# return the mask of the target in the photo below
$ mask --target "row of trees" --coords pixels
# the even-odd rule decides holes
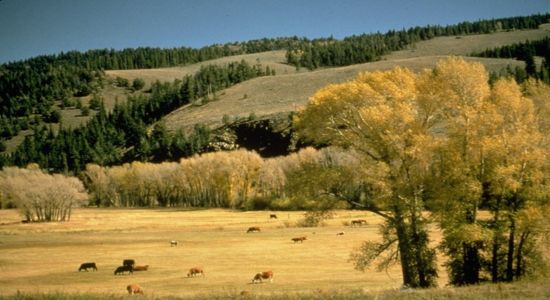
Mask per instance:
[[[486,69],[479,63],[468,63],[459,58],[453,58],[438,63],[435,69],[418,74],[399,68],[388,71],[362,74],[350,82],[329,86],[317,92],[296,119],[296,127],[300,135],[316,143],[334,145],[353,149],[361,155],[363,172],[362,183],[366,197],[356,205],[384,217],[383,241],[379,243],[368,242],[354,255],[360,269],[384,253],[389,254],[384,262],[398,258],[402,268],[404,284],[413,287],[434,287],[437,276],[435,265],[435,249],[430,246],[428,223],[436,221],[443,231],[444,239],[441,248],[449,258],[447,265],[451,283],[460,285],[477,283],[485,279],[496,281],[509,281],[530,273],[540,264],[540,254],[534,244],[546,232],[539,227],[547,220],[543,217],[549,208],[550,174],[548,118],[550,98],[550,87],[531,79],[522,88],[512,79],[502,79],[489,86]],[[489,216],[480,216],[480,209],[488,210]],[[433,214],[425,214],[426,208]]]
[[[48,122],[48,118],[55,110],[54,103],[61,101],[65,103],[73,97],[85,96],[97,91],[103,87],[104,81],[104,70],[115,69],[156,68],[189,64],[232,55],[285,48],[290,44],[298,42],[299,38],[292,38],[266,39],[222,45],[215,45],[196,49],[183,47],[170,49],[152,48],[144,48],[117,50],[110,49],[94,50],[83,52],[73,51],[56,55],[46,55],[15,62],[0,64],[0,118],[7,120],[7,124],[0,124],[1,139],[7,139],[18,134],[21,121],[34,115],[43,115],[43,121]]]
[[[317,39],[296,44],[287,51],[287,62],[298,67],[304,67],[310,69],[326,66],[341,66],[368,62],[380,59],[381,56],[392,51],[400,50],[407,46],[419,41],[431,39],[440,36],[446,36],[487,33],[504,30],[525,29],[533,29],[546,22],[550,19],[550,14],[539,14],[531,16],[506,18],[489,20],[482,20],[475,22],[463,22],[455,25],[415,27],[398,31],[391,30],[384,34],[380,33],[366,34],[348,37],[341,40],[330,38]]]
[[[140,206],[219,207],[241,209],[256,209],[268,207],[280,209],[300,209],[311,208],[317,205],[308,197],[304,198],[295,184],[305,171],[315,166],[353,166],[357,161],[352,154],[336,149],[316,150],[312,148],[307,148],[295,153],[282,157],[262,159],[257,153],[245,150],[238,150],[230,152],[213,152],[182,159],[178,162],[149,163],[135,162],[119,166],[105,167],[94,164],[88,164],[82,175],[91,194],[90,204],[100,206],[133,207]]]
[[[515,58],[519,60],[525,61],[525,77],[531,77],[539,79],[547,83],[550,83],[550,37],[546,37],[539,40],[522,42],[486,50],[481,52],[470,54],[473,56],[500,58]],[[538,70],[535,61],[535,56],[539,56],[543,58],[542,64]]]
[[[181,80],[177,80],[172,83],[163,83],[157,82],[153,84],[149,95],[130,96],[127,102],[115,105],[113,111],[108,113],[100,102],[97,114],[86,124],[76,129],[61,128],[56,134],[51,127],[41,126],[34,128],[34,134],[26,137],[22,144],[10,155],[3,155],[0,159],[0,165],[11,165],[24,166],[30,163],[37,163],[49,170],[61,172],[81,172],[87,163],[96,163],[104,165],[117,164],[133,160],[152,161],[178,160],[196,153],[205,148],[209,140],[209,131],[201,126],[195,126],[194,134],[186,135],[180,132],[170,136],[162,124],[155,126],[152,131],[147,131],[148,127],[179,106],[201,99],[203,102],[213,97],[217,91],[243,81],[259,76],[268,75],[260,64],[251,65],[244,61],[226,64],[225,66],[209,66],[201,68],[195,76],[187,76]]]
[[[99,90],[103,84],[103,70],[165,67],[193,63],[226,56],[281,49],[287,49],[287,61],[291,64],[312,69],[322,66],[338,66],[371,61],[390,51],[401,49],[405,46],[420,40],[430,39],[436,36],[476,33],[484,33],[502,30],[533,28],[548,20],[548,14],[470,22],[464,22],[456,25],[416,27],[399,31],[390,31],[385,34],[366,34],[350,37],[340,41],[330,38],[311,40],[299,37],[264,39],[210,46],[197,49],[183,47],[170,49],[152,48],[144,48],[117,50],[110,49],[92,50],[85,52],[72,51],[55,55],[46,55],[24,60],[0,65],[0,142],[0,149],[3,148],[3,141],[17,135],[19,131],[28,128],[29,119],[35,124],[60,121],[60,113],[54,106],[55,102],[70,103],[73,96],[85,96]]]

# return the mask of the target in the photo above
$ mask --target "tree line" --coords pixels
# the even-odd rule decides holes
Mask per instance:
[[[507,73],[512,73],[518,82],[522,82],[529,77],[537,78],[547,83],[550,83],[550,37],[546,37],[539,40],[522,42],[486,50],[480,52],[472,53],[471,56],[501,58],[514,58],[525,62],[524,72],[517,70],[506,70]],[[541,66],[537,69],[535,61],[535,55],[543,58]]]
[[[445,26],[434,25],[398,30],[391,30],[384,34],[380,33],[365,34],[347,37],[342,40],[337,40],[333,38],[325,38],[309,40],[294,45],[286,52],[287,63],[294,65],[298,68],[303,67],[313,70],[319,67],[342,66],[379,60],[381,56],[390,52],[400,50],[407,46],[423,40],[428,40],[440,36],[446,36],[489,33],[503,30],[536,29],[541,24],[548,22],[550,18],[550,14],[538,14],[530,16],[505,18],[488,20],[482,20],[474,22],[462,22],[458,24]]]
[[[167,49],[147,47],[118,50],[110,49],[89,50],[85,52],[71,51],[54,55],[45,55],[0,65],[0,151],[5,148],[3,142],[35,124],[46,123],[57,123],[60,119],[60,114],[54,103],[59,102],[69,105],[74,97],[85,96],[96,92],[104,86],[104,70],[168,67],[193,63],[233,55],[283,49],[287,50],[287,62],[298,67],[313,69],[323,66],[340,66],[376,60],[390,51],[398,50],[417,41],[429,39],[437,36],[478,33],[487,33],[500,30],[531,29],[549,20],[549,14],[539,14],[530,16],[466,22],[448,26],[421,26],[399,31],[391,30],[386,33],[364,34],[337,40],[333,38],[311,39],[294,37],[269,38],[207,46],[198,49],[185,47]]]
[[[104,80],[104,70],[121,69],[156,68],[183,65],[234,55],[281,49],[301,40],[296,37],[290,38],[263,39],[209,46],[197,49],[184,47],[168,49],[154,48],[142,48],[117,50],[111,49],[90,50],[85,52],[73,51],[52,55],[44,55],[20,61],[6,63],[0,65],[0,121],[0,143],[18,134],[20,130],[28,129],[30,123],[55,123],[56,118],[52,119],[50,115],[59,113],[54,104],[58,102],[71,102],[73,97],[87,96],[103,88]]]
[[[178,132],[170,136],[162,124],[157,124],[148,133],[148,127],[173,110],[180,106],[200,100],[201,104],[214,99],[216,92],[232,85],[255,77],[268,75],[260,64],[251,65],[244,61],[233,62],[223,66],[212,65],[203,67],[194,75],[185,77],[172,83],[154,83],[148,95],[129,96],[124,104],[117,103],[111,112],[107,112],[101,102],[96,113],[87,124],[75,129],[61,127],[57,133],[49,126],[34,126],[32,135],[27,136],[22,143],[13,153],[0,156],[0,165],[9,165],[24,166],[33,162],[48,170],[59,172],[70,172],[77,173],[83,170],[87,163],[96,163],[108,165],[137,160],[152,161],[177,160],[182,157],[187,157],[204,149],[209,141],[209,130],[198,124],[191,135]]]

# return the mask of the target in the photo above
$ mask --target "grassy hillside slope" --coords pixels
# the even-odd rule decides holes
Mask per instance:
[[[389,69],[398,66],[406,67],[416,71],[434,67],[437,61],[449,55],[466,55],[474,51],[505,45],[530,39],[539,39],[550,34],[550,24],[546,24],[535,30],[526,30],[477,35],[454,37],[441,37],[417,43],[408,49],[389,54],[380,61],[343,67],[322,69],[310,72],[280,74],[274,77],[257,78],[230,88],[218,95],[219,100],[200,106],[187,105],[176,110],[164,119],[167,128],[171,130],[182,128],[188,128],[194,124],[201,123],[214,127],[221,126],[224,115],[231,118],[248,116],[252,113],[258,117],[275,113],[295,111],[299,107],[307,103],[307,99],[316,91],[326,85],[346,81],[354,77],[360,72]],[[511,59],[466,58],[471,61],[478,61],[484,64],[489,71],[498,71],[509,65],[513,68],[517,66],[524,67],[524,62]],[[284,60],[284,55],[279,58]]]
[[[433,67],[437,61],[448,55],[466,55],[472,52],[523,41],[539,39],[550,35],[550,24],[544,24],[535,30],[522,30],[463,36],[440,37],[414,44],[407,49],[388,54],[381,61],[344,67],[321,69],[310,72],[305,69],[298,70],[285,63],[285,51],[277,51],[233,56],[180,67],[156,69],[121,70],[106,71],[107,79],[111,81],[118,76],[130,81],[138,77],[144,79],[146,83],[145,90],[155,81],[172,81],[197,72],[201,66],[212,64],[225,64],[236,61],[244,60],[251,64],[261,63],[263,67],[268,66],[276,72],[276,76],[255,79],[238,85],[218,93],[217,100],[202,106],[187,105],[176,110],[164,118],[167,128],[173,130],[192,127],[195,123],[202,123],[214,127],[221,125],[224,115],[232,119],[239,117],[247,117],[252,113],[257,117],[278,113],[290,112],[305,104],[310,96],[320,88],[329,84],[342,82],[351,79],[359,72],[388,69],[398,65],[416,70]],[[117,101],[122,102],[134,92],[107,83],[99,94],[104,98],[106,109],[111,109]],[[517,66],[523,67],[523,62],[510,59],[492,59],[470,58],[468,59],[482,62],[490,71],[497,71],[509,65],[513,68]],[[63,126],[74,128],[87,121],[89,117],[81,115],[80,110],[72,108],[67,110],[61,110]],[[26,130],[6,142],[7,152],[13,151],[31,131]],[[83,104],[87,106],[90,96],[80,98]],[[57,129],[57,123],[52,126]],[[95,113],[91,110],[90,115]]]
[[[224,114],[231,118],[239,117],[246,118],[252,113],[258,117],[277,113],[294,111],[307,103],[308,98],[318,90],[328,84],[344,82],[353,78],[360,72],[390,69],[396,66],[402,66],[416,71],[434,67],[438,60],[445,58],[445,56],[426,56],[422,57],[404,59],[386,60],[370,63],[337,68],[326,69],[303,73],[257,78],[240,84],[227,89],[218,95],[219,100],[210,102],[202,106],[186,105],[176,110],[164,118],[164,122],[169,130],[192,127],[195,123],[202,123],[214,128],[221,125]],[[470,60],[482,62],[489,70],[497,70],[509,64],[513,66],[523,66],[523,63],[515,60],[506,59],[466,58]]]
[[[124,70],[110,70],[105,72],[108,76],[125,78],[131,81],[138,77],[142,78],[146,83],[146,87],[157,80],[161,81],[172,81],[176,79],[182,78],[187,75],[191,75],[197,72],[202,66],[211,65],[223,65],[232,62],[244,60],[252,65],[259,63],[265,68],[267,66],[276,71],[276,74],[282,75],[296,73],[295,67],[285,63],[286,59],[285,57],[286,51],[281,50],[279,51],[272,51],[259,53],[231,56],[184,66],[158,69],[146,69]]]

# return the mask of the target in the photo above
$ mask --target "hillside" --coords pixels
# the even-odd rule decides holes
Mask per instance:
[[[329,84],[347,81],[354,77],[360,72],[390,69],[396,66],[401,66],[417,71],[427,68],[434,67],[437,61],[446,56],[427,56],[414,58],[388,60],[345,67],[319,70],[305,73],[291,74],[272,77],[264,77],[251,80],[227,89],[218,96],[219,100],[210,102],[202,106],[185,105],[163,118],[168,130],[176,130],[180,128],[189,128],[198,123],[206,124],[212,128],[222,126],[222,118],[226,115],[232,118],[246,118],[252,113],[258,117],[280,113],[293,111],[306,104],[309,97],[319,89]],[[490,70],[498,70],[508,65],[515,66],[523,66],[522,62],[514,60],[467,58],[469,60],[482,62]]]
[[[542,38],[550,35],[550,24],[545,24],[536,30],[523,30],[464,36],[440,37],[417,43],[408,49],[395,52],[388,55],[381,61],[336,68],[330,68],[308,72],[295,73],[290,71],[286,74],[278,72],[276,77],[257,78],[230,88],[218,96],[219,100],[199,107],[188,105],[180,108],[169,115],[164,119],[165,123],[170,130],[176,130],[180,128],[188,128],[197,123],[206,124],[214,128],[220,126],[224,115],[231,117],[246,117],[253,113],[258,117],[277,113],[294,111],[300,106],[305,104],[309,96],[322,87],[328,84],[342,82],[350,79],[360,72],[389,69],[398,66],[406,67],[416,71],[433,67],[437,61],[448,55],[467,55],[472,52],[522,41]],[[467,58],[471,61],[478,61],[484,64],[489,71],[498,71],[509,65],[513,68],[517,66],[524,67],[524,62],[511,59],[499,59]],[[265,59],[275,66],[283,65],[284,54],[269,56],[276,61]],[[155,72],[159,74],[169,74],[169,70],[143,70],[143,75]]]
[[[416,70],[433,67],[437,61],[448,55],[464,55],[489,48],[550,36],[550,24],[543,24],[537,29],[504,31],[488,34],[437,37],[429,40],[418,42],[406,49],[388,54],[379,61],[342,67],[320,68],[314,71],[309,71],[305,68],[298,69],[286,63],[285,50],[231,56],[178,67],[153,69],[111,70],[105,71],[106,78],[99,94],[103,99],[107,110],[111,111],[115,104],[125,102],[128,96],[144,93],[154,81],[169,82],[194,74],[205,65],[225,65],[231,62],[244,60],[251,65],[260,64],[275,71],[276,75],[250,80],[216,93],[215,100],[202,106],[192,105],[185,105],[164,116],[163,121],[169,131],[175,131],[181,128],[188,132],[196,123],[205,124],[214,129],[220,127],[225,122],[251,117],[255,119],[266,119],[275,114],[283,117],[306,103],[308,98],[316,91],[327,84],[342,82],[351,79],[359,72],[388,69],[398,65]],[[63,126],[67,128],[74,128],[89,121],[89,117],[81,114],[79,109],[72,108],[60,109]],[[471,60],[480,61],[491,71],[498,71],[508,66],[523,68],[525,63],[512,59],[467,58]],[[131,81],[137,78],[143,78],[146,84],[142,91],[134,92],[129,89],[116,86],[113,82],[118,76]],[[25,135],[31,134],[31,130],[22,130],[18,135],[4,142],[7,153],[11,152],[22,142]],[[79,98],[83,105],[88,105],[91,96]],[[59,125],[54,123],[52,127],[55,131]],[[96,111],[90,110],[90,116],[94,115]],[[62,108],[59,102],[57,109]]]
[[[138,77],[142,78],[149,84],[155,80],[170,81],[192,74],[206,64],[222,64],[243,59],[251,64],[260,63],[275,70],[277,75],[273,77],[257,78],[229,88],[217,95],[218,100],[202,106],[186,105],[174,111],[163,119],[169,130],[174,131],[180,128],[187,129],[198,123],[205,124],[212,128],[221,126],[223,117],[231,119],[246,118],[252,114],[259,117],[280,113],[287,113],[295,110],[306,103],[309,96],[322,87],[332,83],[338,83],[351,79],[359,72],[389,69],[398,66],[406,67],[416,71],[433,67],[437,61],[449,55],[467,55],[472,52],[519,42],[538,39],[550,35],[550,24],[545,24],[536,30],[522,30],[462,36],[440,37],[417,43],[404,50],[394,52],[386,56],[380,61],[343,67],[321,69],[313,71],[297,70],[285,63],[285,51],[276,51],[234,56],[181,67],[154,69],[106,71],[106,74],[111,77],[119,76],[131,80]],[[525,63],[512,59],[467,58],[471,61],[478,61],[484,64],[489,71],[498,71],[507,66],[516,67],[523,67]]]

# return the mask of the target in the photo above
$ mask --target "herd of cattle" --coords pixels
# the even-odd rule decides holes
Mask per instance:
[[[134,271],[147,271],[150,265],[136,265],[134,259],[124,259],[121,266],[117,267],[114,272],[114,275],[124,274],[126,272],[132,275]],[[273,272],[270,270],[257,273],[253,277],[251,283],[263,283],[264,280],[269,280],[269,282],[273,282]],[[202,267],[193,267],[188,270],[187,277],[191,277],[204,276],[204,271]],[[90,270],[97,271],[98,269],[95,262],[85,262],[80,265],[78,271],[86,271]],[[127,286],[126,290],[127,290],[129,294],[143,294],[143,290],[139,285],[134,283]],[[359,226],[366,225],[368,221],[362,219],[351,220],[351,226]],[[252,226],[247,229],[246,233],[261,232],[260,226]],[[308,238],[305,236],[301,236],[292,238],[290,239],[295,243],[299,242],[302,243]],[[174,240],[170,240],[170,246],[173,247],[178,245],[178,241]],[[270,214],[270,219],[277,219],[277,215],[273,214]],[[336,233],[336,235],[344,235],[343,231]]]

